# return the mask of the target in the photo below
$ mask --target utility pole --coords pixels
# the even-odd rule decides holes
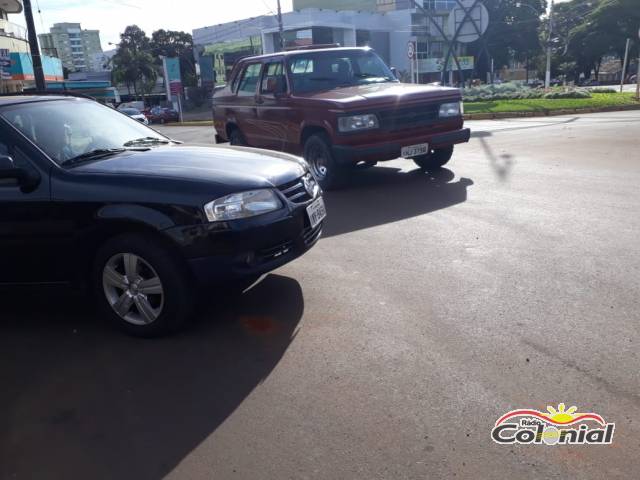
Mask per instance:
[[[551,72],[551,63],[552,45],[551,45],[553,30],[553,17],[554,1],[552,0],[551,3],[549,15],[549,32],[547,46],[546,70],[545,79],[545,87],[546,89],[550,88]]]
[[[284,49],[284,41],[283,32],[284,34],[282,15],[281,5],[281,1],[279,0],[277,2],[277,12],[279,31],[279,51],[283,51]]]
[[[640,101],[640,42],[639,42],[639,46],[638,51],[639,49],[637,68],[636,83],[637,81],[636,90],[636,99]],[[639,27],[638,34],[639,39],[640,41],[640,29]]]
[[[626,71],[627,67],[629,50],[631,38],[627,38],[626,41],[625,53],[624,57],[622,70],[621,72],[621,76],[620,93],[622,93],[623,89]]]
[[[46,86],[38,42],[32,11],[31,0],[24,0],[23,4],[24,4],[25,17],[28,33],[28,37],[33,66],[36,85],[36,90],[41,91],[46,90]]]

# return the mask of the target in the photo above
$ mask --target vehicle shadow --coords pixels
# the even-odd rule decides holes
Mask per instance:
[[[467,187],[473,185],[473,180],[464,177],[452,182],[455,176],[451,170],[443,168],[429,174],[419,169],[406,172],[398,168],[382,166],[354,172],[350,183],[344,190],[325,192],[325,200],[328,215],[323,232],[324,238],[356,231],[421,215],[462,203],[467,200]]]
[[[201,318],[191,330],[176,336],[153,340],[142,340],[125,336],[96,319],[87,304],[71,296],[45,292],[0,294],[2,313],[0,320],[0,349],[2,356],[0,367],[0,478],[97,479],[162,478],[212,433],[273,370],[294,338],[304,310],[304,302],[300,285],[292,278],[270,275],[239,298],[212,305],[200,314]]]

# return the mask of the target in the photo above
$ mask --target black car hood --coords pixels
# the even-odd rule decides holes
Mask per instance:
[[[132,151],[74,167],[69,172],[79,173],[152,176],[214,183],[245,188],[277,186],[295,180],[305,173],[304,161],[291,155],[275,152],[249,148],[224,146],[172,145],[154,148],[147,151]]]

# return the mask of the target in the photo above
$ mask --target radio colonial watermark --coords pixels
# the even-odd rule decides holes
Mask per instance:
[[[498,419],[491,433],[492,440],[499,444],[513,444],[566,445],[607,445],[612,443],[616,423],[607,423],[603,417],[595,413],[577,413],[577,407],[573,406],[566,410],[565,403],[559,403],[557,410],[551,406],[547,407],[548,413],[530,409],[512,410]]]

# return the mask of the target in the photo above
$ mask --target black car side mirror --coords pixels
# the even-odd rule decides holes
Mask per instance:
[[[13,185],[20,186],[23,192],[28,192],[33,191],[40,181],[40,175],[36,172],[31,172],[23,168],[16,167],[13,159],[11,156],[0,154],[0,185],[2,185],[2,180],[13,180],[16,181],[8,184]]]

